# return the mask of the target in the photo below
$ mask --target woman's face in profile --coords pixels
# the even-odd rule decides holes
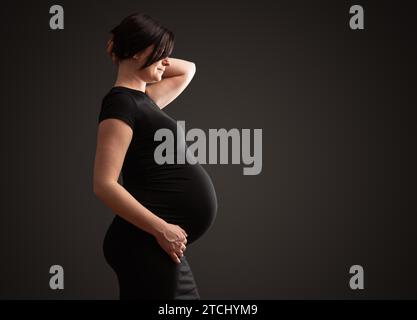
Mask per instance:
[[[137,71],[138,76],[142,79],[147,83],[152,83],[160,81],[165,70],[167,66],[169,66],[169,57],[162,59],[143,69]],[[137,60],[139,67],[144,65],[148,58],[152,53],[155,45],[151,45],[143,51],[143,53],[138,56]]]

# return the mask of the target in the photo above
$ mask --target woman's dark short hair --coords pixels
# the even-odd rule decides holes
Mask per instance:
[[[119,60],[130,58],[138,52],[143,50],[155,43],[154,49],[145,63],[142,68],[146,68],[152,64],[171,55],[174,46],[175,34],[163,26],[155,19],[149,16],[148,14],[135,12],[122,20],[119,25],[118,25],[110,31],[113,35],[113,52]]]

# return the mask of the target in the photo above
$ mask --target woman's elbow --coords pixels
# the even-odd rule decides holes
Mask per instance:
[[[95,182],[93,184],[93,192],[95,195],[95,197],[96,195],[99,199],[102,192],[102,186],[99,184]]]
[[[98,180],[100,181],[93,181],[93,192],[98,198],[102,198],[105,193],[108,191],[105,191],[112,187],[113,183],[117,183],[117,180],[116,182],[112,181],[104,181]]]
[[[189,72],[194,75],[196,72],[196,64],[194,62],[190,62]]]

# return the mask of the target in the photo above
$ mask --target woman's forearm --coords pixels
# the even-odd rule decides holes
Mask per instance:
[[[166,78],[185,74],[189,73],[194,72],[196,67],[194,63],[192,62],[180,59],[170,57],[168,58],[170,66],[166,66],[165,71],[162,76],[162,78]]]
[[[127,221],[141,229],[155,236],[162,232],[162,227],[166,222],[154,214],[139,202],[121,185],[117,182],[112,182],[95,189],[95,195],[117,214]]]

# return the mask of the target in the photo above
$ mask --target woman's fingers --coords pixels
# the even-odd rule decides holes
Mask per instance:
[[[109,55],[111,52],[111,50],[113,45],[113,41],[111,38],[107,43],[106,48]]]
[[[185,230],[178,225],[176,225],[181,234],[185,237],[189,236],[188,235]]]
[[[182,248],[180,248],[176,254],[178,255],[176,256],[182,257],[184,254]]]
[[[174,242],[176,243],[172,243],[172,251],[177,254],[177,256],[181,257],[185,254],[182,252],[184,252],[186,248],[185,244],[184,244],[180,242]]]
[[[174,249],[181,250],[183,251],[186,248],[185,243],[181,242],[175,242],[173,246]]]
[[[172,253],[171,254],[172,259],[173,257],[174,262],[179,263],[177,264],[181,263],[181,262],[179,258],[175,252],[174,252]]]
[[[185,239],[182,241],[179,240],[174,242],[176,246],[177,245],[179,247],[181,247],[183,245],[185,246],[187,243],[187,239]]]
[[[177,235],[177,237],[176,241],[178,242],[187,243],[187,239],[185,235],[181,232],[181,233]]]
[[[182,243],[178,249],[178,252],[182,258],[183,254],[184,256],[184,251],[186,250],[186,246],[183,244]]]
[[[181,242],[171,242],[171,246],[170,253],[169,253],[172,259],[177,263],[181,263],[180,258],[184,256],[184,252],[186,248],[185,244]]]

